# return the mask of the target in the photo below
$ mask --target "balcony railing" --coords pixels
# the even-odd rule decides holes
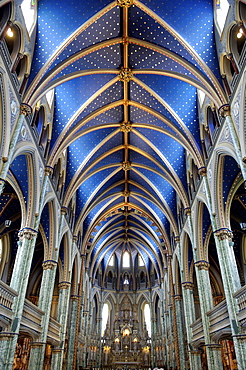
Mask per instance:
[[[45,313],[41,310],[34,304],[27,299],[25,299],[24,307],[22,315],[21,322],[20,330],[27,332],[32,336],[34,340],[38,340],[38,336],[42,333],[42,319]],[[13,317],[12,308],[14,300],[18,295],[18,293],[5,283],[0,280],[0,325],[3,329],[7,328],[11,321]],[[57,321],[52,318],[50,318],[48,330],[48,339],[52,344],[56,344],[59,342],[59,338],[61,325]]]
[[[245,285],[237,291],[233,296],[236,299],[238,306],[239,311],[238,316],[239,321],[241,325],[245,324],[246,322],[246,285]]]

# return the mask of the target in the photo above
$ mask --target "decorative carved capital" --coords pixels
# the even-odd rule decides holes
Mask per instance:
[[[71,298],[72,301],[78,301],[79,300],[79,296],[77,295],[72,295]]]
[[[37,234],[37,231],[33,229],[29,228],[25,228],[21,230],[20,230],[18,235],[21,242],[22,241],[25,239],[29,240],[33,240],[34,236],[38,235]]]
[[[188,289],[193,291],[194,287],[194,283],[187,281],[185,282],[183,282],[182,285],[184,289]]]
[[[212,349],[213,350],[220,350],[222,346],[220,344],[212,343],[210,344],[206,344],[205,346]]]
[[[15,336],[18,336],[18,333],[8,332],[1,332],[0,335],[0,342],[1,340],[8,341],[12,341]]]
[[[50,166],[46,166],[45,169],[45,175],[49,176],[50,175],[53,173],[53,168]]]
[[[179,243],[180,241],[180,237],[179,236],[175,236],[174,239],[176,243]]]
[[[127,133],[131,131],[132,129],[132,125],[129,121],[127,122],[122,122],[120,125],[120,131],[125,132],[123,133]]]
[[[201,260],[196,262],[193,264],[197,267],[198,267],[199,270],[208,270],[210,265],[209,262],[208,262],[204,260]]]
[[[182,295],[174,295],[174,300],[177,301],[182,301]]]
[[[221,241],[225,239],[230,240],[228,241],[232,241],[233,235],[233,234],[229,229],[223,228],[222,229],[216,230],[214,233],[215,236]]]
[[[191,215],[191,209],[192,208],[188,207],[184,209],[184,213],[187,215]]]
[[[133,0],[117,0],[117,4],[121,7],[129,7],[133,5]]]
[[[122,164],[122,169],[125,171],[127,171],[131,169],[131,162],[129,161],[124,161]]]
[[[224,118],[230,115],[230,106],[229,104],[226,104],[222,105],[219,109],[219,115]]]
[[[30,105],[29,107],[29,105],[25,103],[21,103],[20,108],[20,114],[26,116],[30,115],[31,113],[32,115],[32,109]]]
[[[46,346],[46,342],[32,342],[31,347],[34,348],[39,348],[44,346],[45,344]]]
[[[43,270],[47,270],[49,269],[53,270],[54,268],[57,264],[57,262],[53,260],[47,260],[42,263]]]
[[[68,210],[67,207],[62,206],[61,209],[61,213],[62,215],[66,215]]]
[[[126,68],[122,67],[119,73],[119,80],[123,82],[128,82],[132,79],[133,75],[132,70],[130,68]]]
[[[206,167],[200,167],[198,170],[198,174],[203,177],[207,175],[207,171]]]
[[[59,283],[58,286],[59,289],[68,289],[71,284],[72,283],[65,281],[63,281]]]

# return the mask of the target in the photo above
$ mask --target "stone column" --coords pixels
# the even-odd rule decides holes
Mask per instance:
[[[172,263],[172,256],[168,254],[167,258],[168,262],[169,281],[170,295],[171,295],[170,300],[171,305],[170,308],[172,316],[172,324],[169,330],[173,332],[173,342],[175,351],[173,359],[174,360],[172,361],[177,363],[172,365],[175,367],[176,365],[178,370],[180,369],[180,356],[179,349],[178,336],[177,321],[176,308],[174,298],[174,287],[173,282]]]
[[[100,368],[101,366],[101,359],[102,347],[101,340],[102,324],[102,317],[98,317],[100,318],[97,318],[97,324],[98,340],[98,345],[97,362],[97,367]],[[100,308],[100,315],[102,311]]]
[[[190,209],[187,209],[187,218],[191,234],[191,238],[193,253],[195,267],[195,271],[197,280],[199,297],[204,336],[205,344],[208,347],[206,352],[208,364],[209,369],[223,369],[222,358],[218,359],[214,354],[212,350],[209,346],[211,343],[210,336],[209,323],[208,316],[205,314],[213,308],[213,302],[210,282],[208,270],[209,268],[209,262],[201,260],[199,261],[197,257],[197,247],[196,247],[191,216]]]
[[[55,348],[52,352],[52,358],[51,369],[54,370],[62,370],[63,359],[64,351],[65,338],[66,338],[67,323],[69,303],[70,291],[71,284],[72,283],[63,281],[64,282],[59,283],[59,301],[58,306],[57,321],[61,324],[60,335],[60,342],[59,347]]]
[[[71,295],[71,315],[69,329],[68,352],[67,350],[67,369],[72,369],[73,367],[75,351],[77,351],[77,349],[74,344],[75,343],[76,329],[76,323],[78,307],[78,296],[73,295],[72,297]]]
[[[32,346],[28,367],[29,369],[42,370],[43,368],[43,364],[46,346],[46,342],[48,331],[50,316],[50,311],[52,300],[55,278],[56,274],[57,262],[52,260],[48,260],[43,262],[43,273],[40,292],[38,306],[45,313],[42,319],[42,332],[39,339],[39,345]]]
[[[30,272],[33,254],[37,235],[36,231],[30,228],[25,228],[20,231],[19,236],[20,239],[18,245],[18,249],[14,269],[12,276],[10,287],[17,291],[18,295],[15,299],[12,307],[13,317],[12,322],[10,328],[9,336],[5,339],[1,341],[1,352],[3,366],[4,370],[12,370],[13,363],[15,351],[20,325],[24,304],[27,286]]]
[[[218,229],[215,216],[212,212],[212,202],[206,171],[203,170],[201,174],[203,178],[206,194],[212,227],[215,239],[216,248],[222,277],[223,284],[226,300],[231,328],[238,368],[240,370],[246,369],[246,344],[239,339],[242,332],[237,316],[238,312],[238,308],[237,303],[233,297],[233,293],[240,288],[240,281],[235,259],[234,253],[232,249],[232,244],[231,242],[232,234],[229,230],[224,228]]]
[[[182,296],[180,295],[175,295],[174,299],[176,311],[176,316],[177,328],[178,338],[179,352],[180,366],[180,370],[185,369],[186,366],[185,361],[185,350],[184,335],[182,319]]]
[[[9,147],[8,157],[4,158],[3,159],[3,163],[4,161],[0,174],[0,195],[2,194],[4,187],[8,171],[12,161],[16,145],[21,129],[23,123],[26,116],[30,115],[32,113],[32,109],[28,104],[22,103],[20,106],[20,111],[18,119],[14,128],[10,142]]]
[[[186,327],[186,332],[188,344],[188,350],[190,362],[190,370],[202,370],[201,360],[200,356],[201,352],[194,349],[193,349],[191,324],[196,321],[195,320],[195,312],[194,301],[193,290],[194,284],[190,282],[186,281],[182,282],[182,287],[184,306],[185,323]]]
[[[223,229],[214,231],[216,245],[222,277],[224,289],[228,311],[234,345],[238,368],[240,370],[246,369],[246,345],[245,341],[241,341],[242,329],[238,321],[238,312],[239,312],[237,303],[233,296],[233,295],[241,286],[238,272],[235,259],[234,253],[232,249],[232,244],[231,240],[232,234],[229,230]]]

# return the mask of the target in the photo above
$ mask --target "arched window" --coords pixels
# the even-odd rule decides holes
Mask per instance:
[[[109,315],[109,308],[107,303],[104,303],[102,311],[102,330],[101,334],[102,336],[104,335],[107,324],[108,319]]]
[[[29,34],[30,34],[32,28],[34,24],[35,18],[35,1],[33,0],[23,0],[21,6],[21,8],[27,29]]]
[[[150,311],[150,307],[148,303],[146,303],[144,307],[144,319],[148,333],[149,337],[151,337],[151,320]]]
[[[144,266],[144,262],[140,254],[138,256],[138,263],[139,267],[143,267]]]
[[[114,255],[112,255],[109,261],[108,265],[110,266],[114,266]]]
[[[129,268],[130,266],[130,255],[128,251],[126,251],[123,253],[122,262],[122,266],[125,268]]]
[[[220,35],[222,33],[225,23],[229,8],[229,5],[228,0],[216,0],[216,12],[215,17],[216,15],[216,20]]]

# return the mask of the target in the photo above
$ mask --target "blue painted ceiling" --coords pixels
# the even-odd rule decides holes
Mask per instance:
[[[164,258],[163,250],[170,248],[171,233],[177,235],[177,193],[185,208],[188,204],[185,155],[188,149],[197,167],[203,167],[201,148],[196,89],[201,88],[218,104],[223,103],[223,92],[221,87],[213,31],[213,0],[180,0],[176,2],[149,0],[135,1],[128,7],[120,6],[117,1],[61,1],[39,0],[38,5],[38,30],[31,75],[25,101],[33,104],[51,88],[55,87],[55,109],[51,145],[47,164],[53,167],[62,151],[67,148],[68,156],[66,185],[66,207],[76,191],[76,232],[82,231],[82,252],[90,253],[95,264],[105,259],[105,264],[117,246],[138,249],[147,264],[150,259],[154,264],[158,258]],[[129,131],[122,131],[122,123],[128,124]],[[122,70],[130,75],[128,79],[120,74]],[[119,230],[114,233],[118,223]]]

